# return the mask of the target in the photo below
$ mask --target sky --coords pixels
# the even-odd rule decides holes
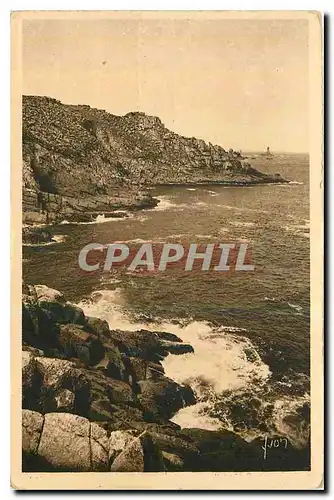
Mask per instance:
[[[140,111],[160,117],[163,123],[174,132],[190,137],[194,136],[224,147],[247,151],[264,150],[268,145],[273,151],[308,152],[308,20],[176,19],[157,19],[25,20],[23,24],[23,94],[54,97],[65,103],[86,104],[121,116],[131,111]]]

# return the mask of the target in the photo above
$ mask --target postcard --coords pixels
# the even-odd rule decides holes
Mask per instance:
[[[19,490],[305,490],[323,489],[323,103],[322,14],[306,11],[24,11],[12,13],[12,119],[11,130],[12,176],[12,487]]]

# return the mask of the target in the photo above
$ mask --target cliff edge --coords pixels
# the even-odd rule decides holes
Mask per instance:
[[[89,220],[98,214],[124,209],[131,210],[155,206],[157,202],[147,192],[147,187],[158,184],[180,184],[214,182],[235,185],[280,182],[285,182],[280,176],[270,176],[256,170],[237,152],[194,138],[183,137],[167,129],[158,117],[149,116],[140,112],[131,112],[122,117],[84,105],[68,105],[50,97],[23,96],[22,107],[23,202],[24,222],[54,222],[64,218],[71,220]]]

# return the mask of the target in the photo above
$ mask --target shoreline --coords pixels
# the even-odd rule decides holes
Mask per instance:
[[[161,183],[157,184],[153,187],[164,187],[164,186],[168,187],[172,186],[179,187],[177,186],[184,187],[192,187],[201,186],[218,185],[236,187],[248,187],[261,185],[282,184],[288,184],[291,182],[283,179],[277,180],[273,178],[272,180],[246,180],[234,181],[212,180],[205,180],[197,182],[172,183]]]
[[[131,203],[127,202],[117,203],[114,208],[103,206],[104,200],[100,197],[94,197],[94,204],[101,202],[101,210],[97,209],[91,210],[91,206],[86,210],[74,210],[55,215],[52,211],[43,210],[31,212],[27,209],[23,209],[23,217],[25,228],[42,227],[53,227],[59,224],[61,219],[65,220],[69,223],[92,222],[99,216],[107,218],[123,219],[129,216],[129,213],[134,213],[143,210],[154,209],[161,202],[158,198],[146,194],[143,198]],[[261,185],[282,184],[289,184],[289,181],[281,178],[277,179],[272,177],[268,179],[228,180],[209,180],[182,182],[157,183],[145,188],[150,191],[157,187],[194,187],[209,186],[244,187],[249,187]],[[49,196],[57,196],[50,193],[42,193]],[[35,216],[31,215],[31,219],[29,219],[29,214],[36,214]],[[88,204],[92,203],[89,197]]]

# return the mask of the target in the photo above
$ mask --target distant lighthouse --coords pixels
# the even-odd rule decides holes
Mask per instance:
[[[261,156],[267,157],[268,159],[272,157],[273,155],[274,154],[270,151],[270,147],[268,146],[267,145],[266,152],[261,153]]]

